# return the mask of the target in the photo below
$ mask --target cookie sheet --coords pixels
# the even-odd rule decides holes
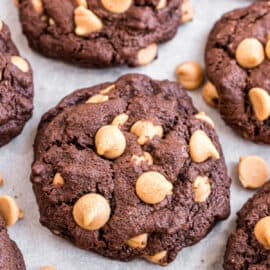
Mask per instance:
[[[26,39],[22,34],[17,11],[11,0],[0,0],[0,17],[9,25],[14,42],[18,47],[22,56],[26,57],[31,63],[34,71],[35,91],[35,97],[34,102],[35,108],[33,117],[27,124],[22,134],[7,145],[0,149],[0,171],[4,174],[5,184],[0,190],[0,194],[8,194],[16,197],[20,206],[25,212],[25,218],[9,229],[10,236],[16,241],[23,252],[28,270],[36,270],[45,265],[55,266],[57,270],[98,270],[103,269],[118,270],[122,269],[131,270],[143,269],[147,270],[158,269],[159,266],[149,264],[142,260],[138,260],[128,263],[113,261],[79,249],[62,239],[53,235],[45,228],[39,224],[39,214],[29,178],[31,165],[33,157],[32,146],[39,120],[43,113],[53,106],[63,97],[76,89],[100,83],[106,81],[114,80],[118,77],[129,72],[135,72],[144,73],[156,79],[166,79],[175,80],[174,72],[177,65],[186,60],[195,60],[203,64],[204,48],[209,31],[215,21],[225,12],[232,9],[250,4],[252,0],[191,0],[196,13],[194,21],[180,28],[176,37],[171,41],[159,47],[159,57],[154,63],[145,67],[130,69],[125,66],[107,69],[84,69],[46,58],[34,52],[28,47]],[[231,191],[231,200],[232,212],[229,219],[218,224],[206,238],[196,245],[181,252],[173,263],[165,268],[169,270],[179,269],[192,270],[221,270],[226,241],[228,236],[235,226],[236,212],[248,198],[252,196],[253,192],[245,190],[239,185],[237,174],[237,163],[240,156],[254,154],[262,156],[267,162],[270,168],[270,146],[258,145],[244,140],[233,132],[230,128],[226,126],[216,111],[205,104],[199,91],[189,92],[193,99],[195,105],[200,111],[204,111],[214,119],[223,148],[229,173],[233,180]]]

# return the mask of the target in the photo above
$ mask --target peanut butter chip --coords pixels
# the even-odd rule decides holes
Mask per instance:
[[[250,156],[246,157],[241,157],[238,166],[238,172],[240,181],[243,186],[243,187],[248,188],[255,189],[260,187],[267,181],[268,177],[268,167],[265,161],[261,158],[257,156]]]
[[[219,153],[208,136],[207,136],[205,132],[201,130],[196,130],[192,135],[190,139],[190,145],[189,143],[190,149],[190,154],[193,161],[199,163],[206,161],[207,159],[211,157],[215,159],[219,159],[220,157]]]
[[[28,72],[29,70],[29,66],[27,62],[27,61],[22,58],[18,56],[12,56],[11,59],[11,63],[13,64],[23,72]]]
[[[150,204],[155,204],[160,202],[165,199],[166,196],[172,194],[173,185],[164,176],[157,172],[151,171],[150,172],[146,172],[144,173],[137,179],[136,184],[136,192],[139,198],[144,202]]]
[[[143,145],[154,138],[154,136],[159,136],[161,139],[163,135],[163,130],[162,126],[156,125],[154,125],[151,121],[139,120],[131,127],[131,133],[136,134],[134,135],[138,136],[138,140],[137,140],[140,145]]]
[[[204,86],[202,92],[202,94],[203,98],[207,104],[213,107],[218,107],[219,99],[218,93],[216,88],[212,83],[208,81]]]
[[[252,88],[249,92],[249,98],[253,108],[255,114],[257,119],[261,121],[263,121],[267,119],[270,115],[270,96],[266,90],[259,88]]]
[[[56,173],[53,180],[53,185],[56,186],[63,186],[65,182],[63,178],[60,173]]]
[[[257,66],[263,62],[265,57],[264,49],[263,46],[260,41],[254,38],[248,38],[241,41],[236,50],[236,57],[238,64],[245,68],[253,68]]]
[[[55,21],[51,18],[49,18],[49,25],[51,26],[55,25]]]
[[[266,54],[269,60],[270,58],[270,40],[268,40],[266,46]],[[0,29],[1,31],[1,26]]]
[[[44,266],[39,269],[41,270],[56,270],[56,268],[49,266]]]
[[[87,6],[87,1],[85,0],[77,0],[77,4],[80,6],[84,6],[82,7],[87,8],[88,4]]]
[[[190,4],[189,0],[184,0],[183,4],[182,5],[182,14],[181,21],[182,23],[186,23],[192,20],[194,15],[194,13],[191,3]]]
[[[101,0],[101,2],[104,7],[104,8],[113,13],[122,13],[129,9],[132,3],[132,0]]]
[[[42,0],[30,0],[32,1],[32,5],[33,5],[35,11],[39,14],[43,13],[43,5]]]
[[[1,19],[0,21],[0,31],[2,31],[3,27],[3,23]]]
[[[195,118],[205,122],[209,124],[210,126],[214,128],[215,126],[215,125],[212,119],[203,112],[201,112],[197,114],[196,113]]]
[[[93,103],[91,104],[96,103],[101,103],[105,102],[109,100],[109,97],[105,95],[100,94],[96,94],[98,95],[95,95],[89,98],[86,102],[87,103]]]
[[[75,32],[78,36],[85,36],[90,34],[101,30],[103,26],[102,21],[90,10],[82,6],[80,6],[76,8],[74,12],[75,16],[75,23],[76,27]]]
[[[167,251],[162,251],[155,254],[156,255],[149,256],[145,256],[146,259],[151,262],[157,264],[166,265],[164,262],[164,264],[159,262],[161,261],[161,260],[166,257],[167,253]]]
[[[197,62],[191,61],[187,61],[189,62],[183,62],[185,63],[179,65],[176,70],[176,73],[178,81],[182,84],[185,89],[189,90],[193,90],[199,88],[202,83],[204,79],[204,73],[202,68]]]
[[[270,216],[266,216],[258,221],[258,222],[255,226],[254,233],[257,240],[261,245],[263,245],[265,249],[269,250],[270,248]]]
[[[121,128],[125,124],[129,117],[127,114],[123,113],[115,117],[112,123],[112,125],[117,126],[119,128]]]
[[[0,196],[0,214],[4,219],[7,226],[11,226],[11,225],[15,224],[20,217],[21,214],[20,213],[21,211],[16,202],[13,198],[7,195],[2,195],[4,196]]]
[[[157,6],[156,5],[156,9],[161,9],[165,7],[166,7],[167,3],[167,0],[160,0]]]
[[[81,227],[87,230],[97,230],[104,226],[108,222],[110,215],[111,211],[110,206],[107,200],[102,196],[98,194],[94,193],[89,194],[85,195],[78,200],[75,204],[73,210],[73,216],[76,223]]]
[[[138,51],[137,57],[139,65],[146,65],[153,61],[156,58],[158,49],[157,44],[154,43],[145,48]]]
[[[146,247],[147,243],[148,234],[144,233],[145,234],[141,234],[132,238],[127,241],[127,243],[130,247],[142,249]]]
[[[111,85],[109,86],[104,89],[100,91],[100,94],[104,94],[102,95],[110,93],[114,88],[115,90],[115,85]]]
[[[48,18],[48,16],[44,15],[41,16],[41,21],[46,22],[47,22]]]
[[[199,176],[195,179],[195,180],[192,187],[193,187],[194,194],[195,196],[194,198],[195,202],[199,202],[200,203],[206,201],[209,196],[211,192],[211,185],[210,185],[208,177],[204,176],[205,177]]]
[[[95,137],[95,141],[97,152],[98,154],[110,159],[114,159],[122,155],[125,150],[126,146],[126,141],[125,137],[118,127],[116,126],[111,125],[107,125],[99,129]]]
[[[153,163],[153,159],[150,153],[146,152],[145,153],[144,151],[143,156],[139,156],[135,155],[132,156],[131,160],[135,165],[139,166],[144,162],[145,162],[149,165],[152,165]]]

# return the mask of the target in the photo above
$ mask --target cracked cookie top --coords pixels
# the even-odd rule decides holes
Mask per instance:
[[[242,208],[238,213],[237,226],[236,230],[231,235],[228,240],[224,262],[224,269],[227,270],[256,270],[254,269],[267,270],[270,266],[269,262],[270,252],[270,181],[264,185],[262,189],[246,202]]]
[[[257,142],[270,143],[270,85],[269,81],[270,63],[270,6],[269,1],[257,1],[249,7],[234,10],[225,14],[215,25],[209,36],[205,54],[207,73],[209,80],[215,85],[219,98],[218,106],[221,114],[226,123],[232,127],[244,137]]]
[[[35,158],[32,168],[32,181],[40,211],[41,223],[49,228],[53,233],[69,240],[80,247],[112,258],[126,261],[139,257],[143,257],[150,261],[164,265],[175,259],[178,251],[197,242],[204,237],[218,220],[225,219],[230,212],[229,199],[230,178],[228,176],[221,148],[211,120],[194,108],[191,100],[179,84],[167,81],[155,81],[146,76],[137,74],[130,74],[119,78],[116,82],[106,83],[77,91],[64,98],[58,105],[43,116],[39,126],[34,146]]]
[[[0,146],[1,146],[7,143],[21,132],[25,124],[32,114],[33,104],[33,88],[32,71],[29,63],[24,58],[20,57],[17,49],[11,39],[10,32],[7,25],[0,20]]]
[[[130,66],[136,66],[148,64],[157,57],[157,45],[162,42],[169,40],[175,35],[179,25],[192,19],[192,9],[188,0],[95,0],[91,1],[83,0],[19,0],[19,5],[20,17],[25,35],[27,36],[30,46],[46,56],[60,59],[80,65],[102,67],[119,65],[124,63]]]

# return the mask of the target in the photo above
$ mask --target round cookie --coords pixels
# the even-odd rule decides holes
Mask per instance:
[[[1,97],[0,102],[0,146],[7,144],[10,140],[21,132],[26,122],[28,121],[32,114],[33,106],[33,86],[32,71],[30,65],[26,60],[19,56],[18,50],[16,48],[11,39],[10,32],[7,25],[5,25],[0,19],[0,93]]]
[[[270,250],[270,182],[267,182],[260,191],[255,194],[252,198],[247,201],[238,213],[237,226],[236,231],[232,233],[228,240],[224,261],[224,270],[241,270],[245,269],[252,270],[254,269],[267,270],[270,266],[269,262]]]
[[[64,98],[58,105],[43,116],[39,126],[34,146],[35,159],[32,168],[32,181],[40,212],[40,222],[54,233],[69,240],[80,247],[114,259],[126,261],[139,257],[144,257],[150,261],[164,265],[174,260],[178,252],[183,248],[194,244],[206,236],[216,222],[228,217],[230,211],[229,196],[230,180],[228,176],[220,144],[212,123],[204,114],[198,114],[187,94],[178,83],[167,81],[155,81],[146,76],[137,74],[130,74],[119,78],[116,82],[106,83],[77,91]]]
[[[28,39],[30,46],[34,49],[48,57],[56,58],[76,64],[84,66],[97,67],[105,67],[118,65],[126,63],[130,66],[138,66],[148,64],[157,57],[158,44],[172,39],[176,32],[180,24],[192,19],[192,9],[188,0],[151,0],[147,1],[135,0],[87,0],[19,0],[19,9],[23,30]]]
[[[210,81],[215,87],[218,93],[218,107],[222,117],[226,123],[247,139],[257,142],[270,144],[270,86],[269,82],[270,62],[270,42],[268,41],[270,37],[270,8],[269,1],[255,1],[255,3],[245,8],[241,8],[227,13],[216,23],[209,36],[205,54],[207,75]]]
[[[25,270],[26,268],[24,262],[23,257],[15,242],[10,239],[7,232],[5,225],[5,223],[1,216],[0,217],[0,269],[11,270]]]

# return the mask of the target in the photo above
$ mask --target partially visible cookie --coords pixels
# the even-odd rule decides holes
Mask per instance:
[[[227,218],[230,212],[230,180],[228,176],[221,147],[211,119],[195,109],[190,99],[179,83],[167,81],[157,81],[143,75],[130,74],[120,77],[117,81],[103,84],[76,91],[63,99],[58,105],[43,116],[39,126],[34,148],[35,158],[32,168],[32,181],[40,212],[40,222],[55,234],[67,239],[80,247],[114,259],[126,261],[141,257],[158,264],[165,265],[173,261],[181,249],[192,245],[203,239],[218,221]]]
[[[255,194],[252,198],[247,201],[238,213],[237,226],[236,231],[232,233],[228,240],[224,262],[224,270],[266,270],[270,269],[270,183],[268,181],[260,191]]]
[[[23,27],[23,31],[28,39],[30,46],[46,56],[60,59],[80,65],[87,66],[104,67],[122,64],[127,64],[130,66],[138,66],[147,64],[154,60],[157,56],[159,43],[167,41],[173,38],[179,26],[179,25],[192,19],[192,9],[188,0],[102,0],[19,0],[19,9],[21,22]]]
[[[270,6],[269,1],[256,1],[250,6],[234,10],[226,14],[216,23],[209,36],[205,54],[207,75],[212,84],[212,94],[217,92],[218,96],[212,96],[213,100],[213,105],[218,105],[220,113],[227,124],[233,128],[244,137],[253,141],[270,144],[270,85],[269,81],[270,67]],[[211,96],[208,103],[211,103]],[[205,98],[207,102],[207,96]]]
[[[23,257],[15,242],[10,239],[7,232],[5,225],[5,223],[1,216],[0,217],[0,269],[3,270],[24,270],[26,269]]]
[[[0,20],[0,146],[7,144],[10,140],[21,132],[26,122],[28,121],[32,114],[33,106],[33,83],[31,67],[28,61],[19,56],[19,52],[11,40],[10,32],[7,25]]]

